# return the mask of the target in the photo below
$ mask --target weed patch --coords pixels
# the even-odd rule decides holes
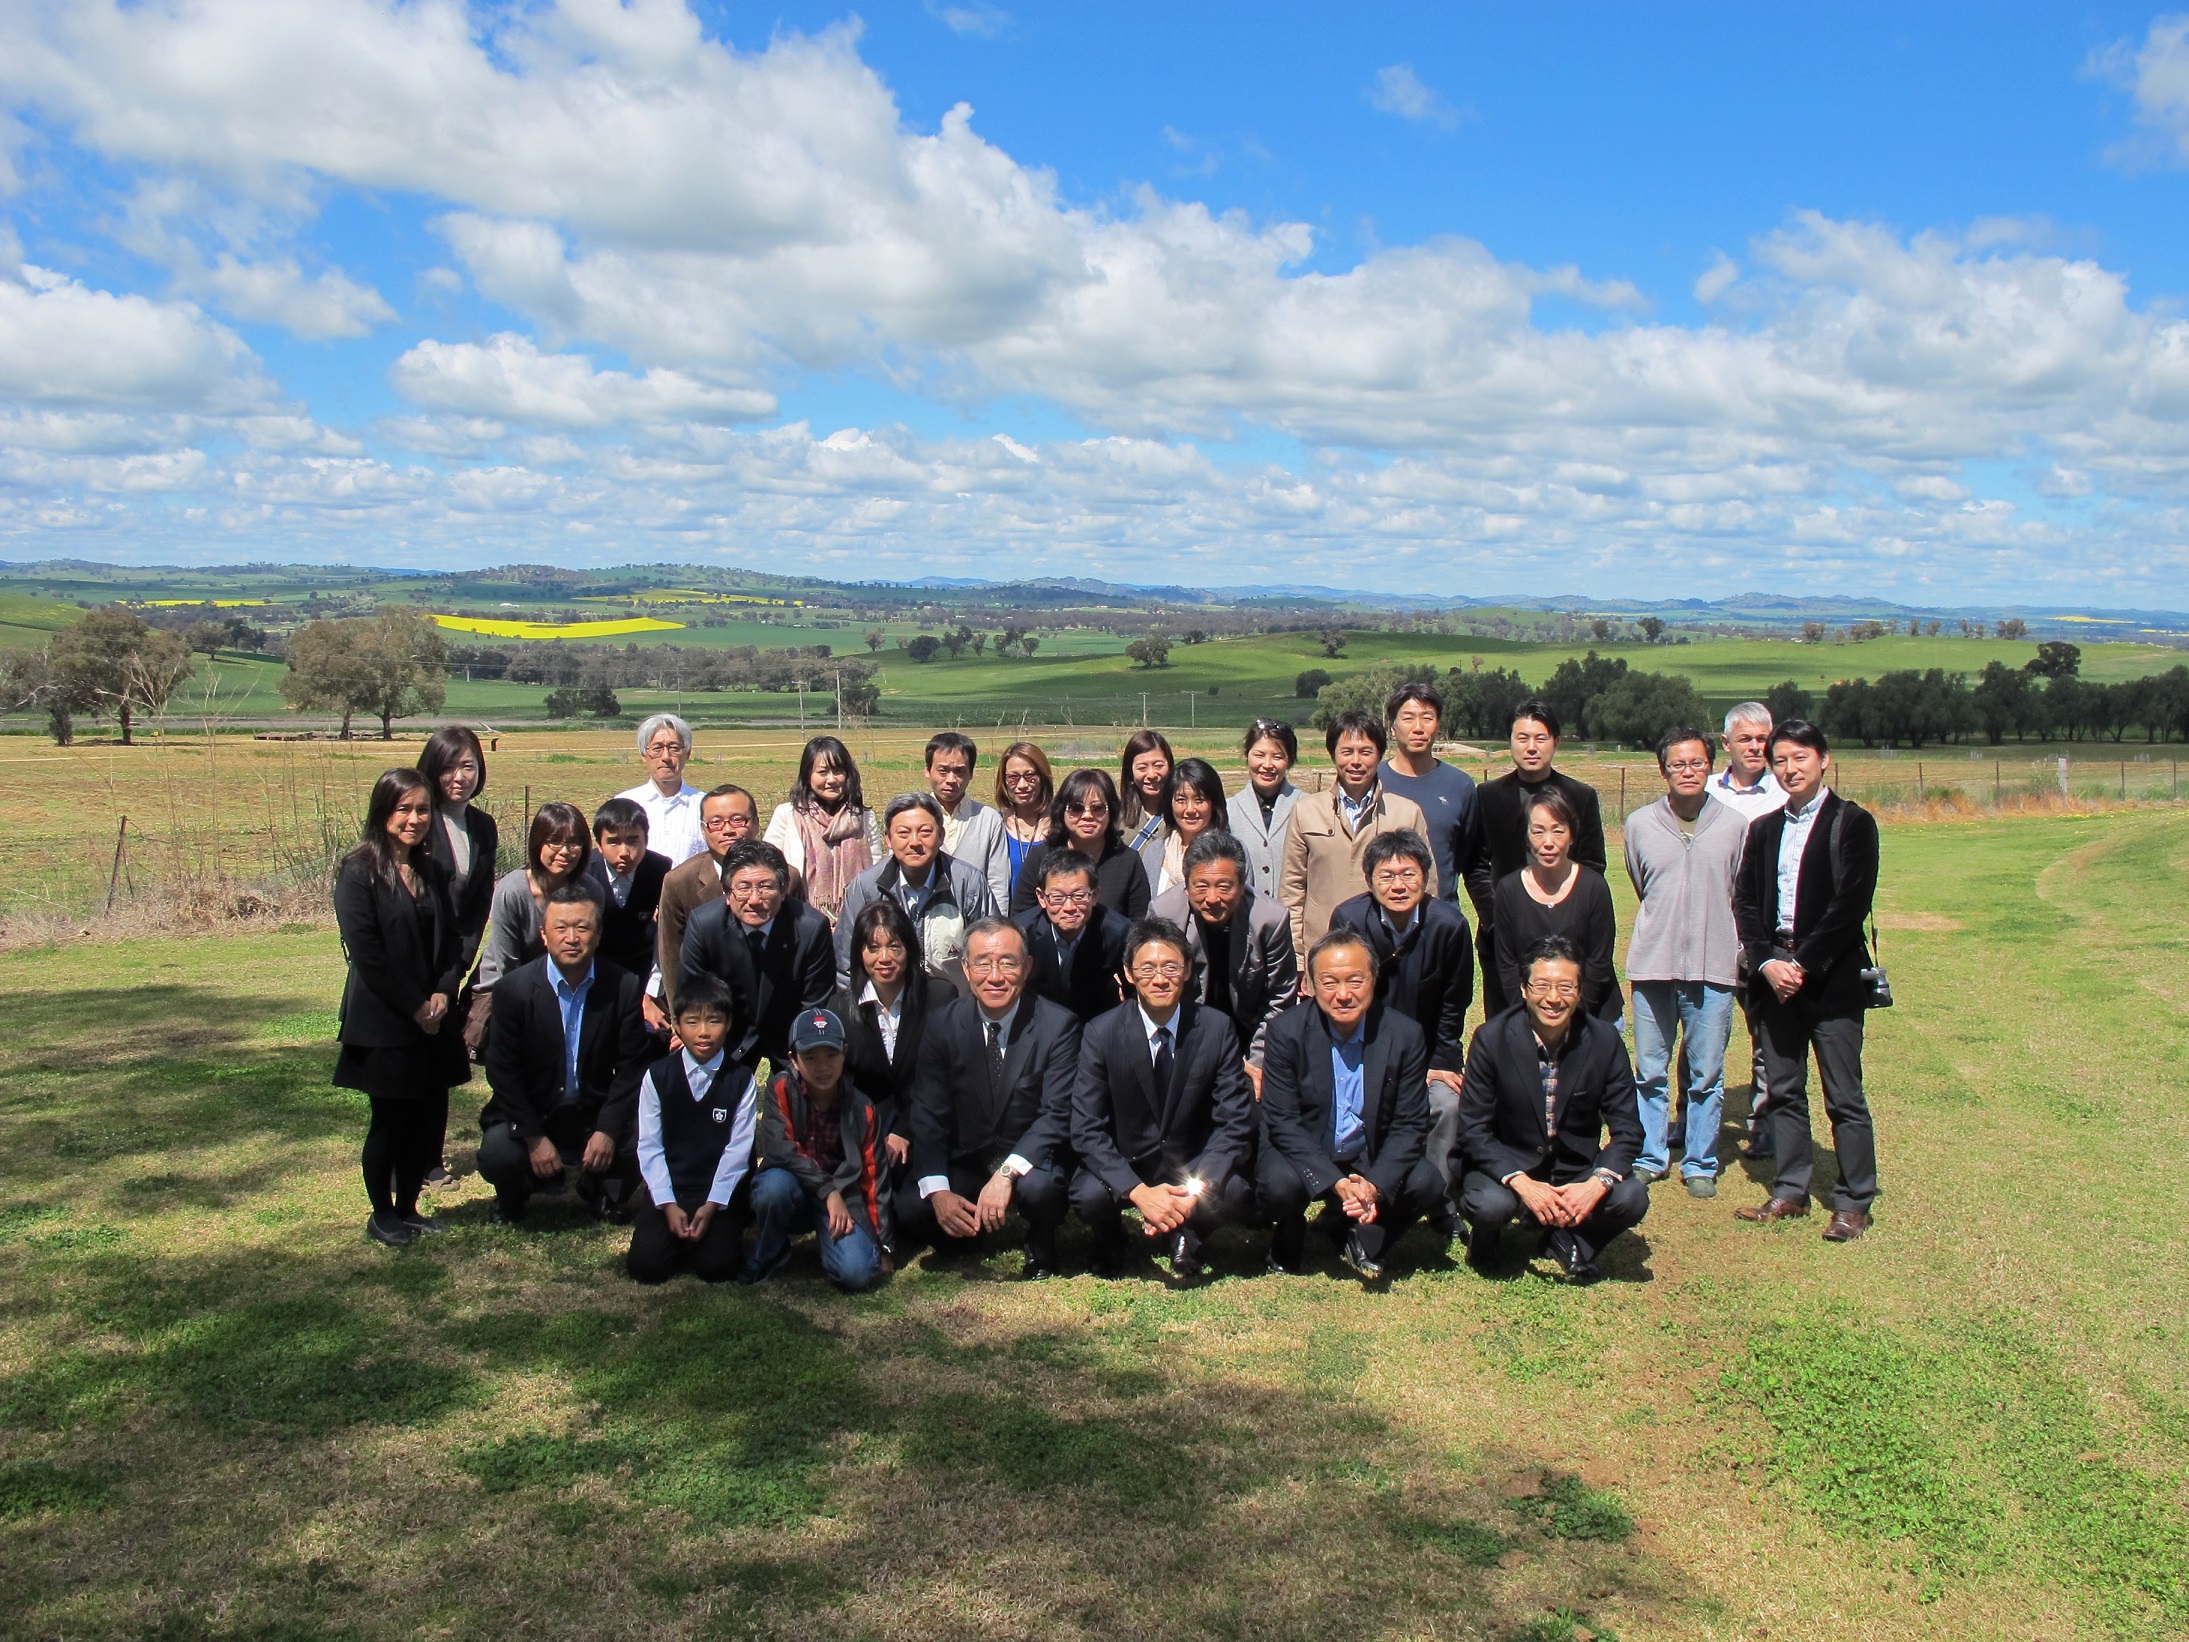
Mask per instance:
[[[1512,1510],[1532,1520],[1548,1536],[1564,1540],[1615,1542],[1626,1540],[1634,1532],[1634,1521],[1616,1497],[1609,1492],[1589,1487],[1580,1477],[1571,1474],[1547,1477],[1540,1495],[1517,1497],[1507,1502]]]

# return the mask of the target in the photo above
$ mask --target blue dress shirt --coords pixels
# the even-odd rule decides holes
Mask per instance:
[[[578,1071],[583,1005],[595,978],[595,967],[589,962],[584,978],[573,987],[563,972],[551,959],[548,966],[559,1003],[565,1039],[565,1085],[559,1105],[577,1104],[581,1094]]]
[[[1332,1047],[1333,1101],[1333,1154],[1340,1161],[1359,1152],[1362,1141],[1365,1082],[1364,1068],[1365,1038],[1364,1025],[1356,1025],[1350,1037],[1334,1040]]]

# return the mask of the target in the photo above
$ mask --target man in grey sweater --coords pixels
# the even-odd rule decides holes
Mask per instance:
[[[1675,1043],[1684,1039],[1686,1082],[1682,1097],[1686,1141],[1682,1175],[1690,1196],[1715,1197],[1716,1151],[1724,1091],[1724,1065],[1738,983],[1739,937],[1733,909],[1734,884],[1746,838],[1747,824],[1739,813],[1707,792],[1715,751],[1706,733],[1682,725],[1661,736],[1656,754],[1667,785],[1667,796],[1629,817],[1625,829],[1625,863],[1641,904],[1631,939],[1627,965],[1634,1007],[1638,1097],[1644,1142],[1632,1174],[1646,1185],[1669,1171],[1669,1086]]]

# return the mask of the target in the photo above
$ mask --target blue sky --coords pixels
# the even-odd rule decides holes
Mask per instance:
[[[895,6],[878,10],[579,0],[531,6],[79,2],[13,8],[0,24],[8,188],[0,200],[0,556],[155,562],[321,559],[398,564],[699,560],[846,575],[1089,573],[1146,581],[1672,597],[1748,589],[2176,605],[2189,536],[2189,22],[2141,8],[1839,7],[1797,16],[1721,7]]]

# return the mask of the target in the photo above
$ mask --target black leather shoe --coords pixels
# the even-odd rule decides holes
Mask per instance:
[[[1501,1251],[1502,1229],[1476,1226],[1469,1229],[1467,1259],[1477,1270],[1485,1270],[1495,1264]]]
[[[1273,1231],[1268,1257],[1269,1264],[1273,1269],[1288,1273],[1297,1273],[1303,1264],[1305,1233],[1305,1221],[1296,1218],[1286,1222],[1280,1222]]]
[[[1383,1263],[1369,1257],[1363,1248],[1357,1234],[1349,1234],[1342,1247],[1341,1256],[1343,1263],[1366,1283],[1380,1282],[1386,1276],[1386,1269]]]
[[[1122,1237],[1099,1241],[1089,1259],[1090,1274],[1103,1279],[1116,1279],[1123,1274],[1129,1259],[1128,1247]]]
[[[449,1227],[437,1217],[414,1211],[400,1217],[405,1224],[412,1228],[415,1233],[425,1236],[446,1235]]]
[[[385,1246],[397,1248],[404,1247],[415,1241],[419,1235],[418,1231],[390,1209],[390,1211],[376,1211],[369,1216],[365,1229],[368,1238]]]
[[[1024,1248],[1024,1261],[1021,1274],[1022,1280],[1040,1280],[1056,1276],[1058,1270],[1053,1241],[1046,1239],[1029,1239]]]
[[[1602,1272],[1596,1264],[1584,1257],[1581,1247],[1566,1229],[1555,1228],[1546,1234],[1545,1251],[1573,1284],[1585,1286],[1601,1280]]]
[[[1172,1280],[1181,1283],[1197,1282],[1209,1276],[1212,1269],[1203,1258],[1200,1237],[1191,1231],[1180,1232],[1172,1241],[1169,1251],[1169,1261]]]

